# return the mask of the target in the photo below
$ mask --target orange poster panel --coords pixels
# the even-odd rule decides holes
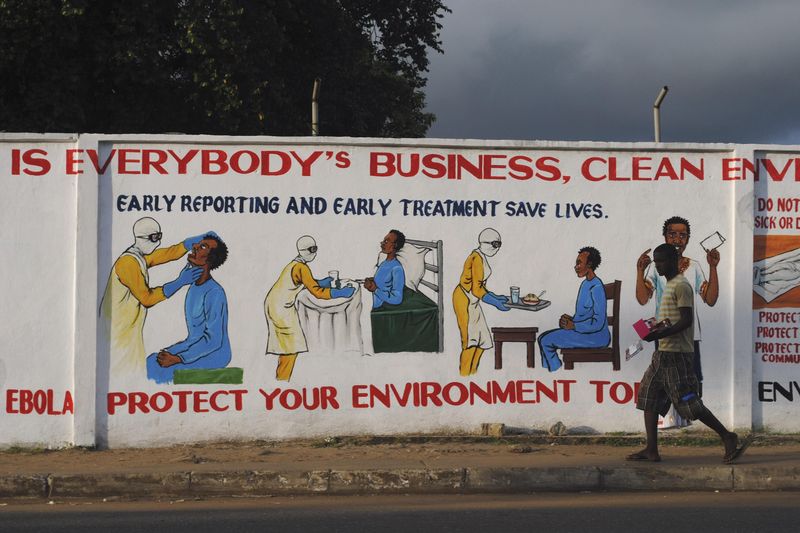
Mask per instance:
[[[794,250],[800,249],[800,236],[786,235],[758,235],[754,237],[754,261],[758,261],[785,253]],[[753,309],[770,308],[800,307],[800,284],[770,302],[765,301],[759,294],[753,293]]]

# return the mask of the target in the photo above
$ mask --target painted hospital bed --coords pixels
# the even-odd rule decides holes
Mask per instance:
[[[443,246],[441,241],[427,241],[407,239],[404,247],[399,251],[397,256],[404,269],[406,280],[402,303],[397,305],[385,304],[370,312],[373,346],[374,353],[417,352],[443,352],[443,309],[444,301],[442,281]],[[421,291],[422,286],[431,291],[433,299]]]

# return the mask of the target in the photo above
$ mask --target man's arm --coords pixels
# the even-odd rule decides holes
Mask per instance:
[[[659,339],[673,335],[686,329],[692,325],[693,321],[693,311],[692,307],[679,307],[680,319],[674,324],[665,328],[651,331],[643,340],[650,342]]]
[[[648,254],[652,249],[648,249],[641,254],[637,261],[636,286],[636,299],[640,305],[645,305],[653,295],[653,288],[652,284],[646,281],[644,276],[647,266],[652,262]]]

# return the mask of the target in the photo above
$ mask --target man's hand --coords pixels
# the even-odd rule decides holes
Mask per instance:
[[[651,330],[643,339],[643,340],[648,342],[652,342],[661,338],[659,334],[661,332],[658,330]]]
[[[648,254],[650,253],[651,249],[649,248],[642,253],[639,257],[637,261],[637,270],[641,273],[643,273],[647,267],[652,261]]]
[[[710,267],[714,268],[717,267],[720,261],[720,255],[718,249],[712,249],[707,252],[707,261]]]
[[[365,278],[364,283],[364,288],[368,290],[370,292],[374,292],[377,288],[377,286],[372,277],[368,277],[370,278]]]
[[[574,330],[575,326],[574,322],[571,316],[564,313],[560,318],[559,323],[559,327],[563,329]]]
[[[162,350],[157,356],[157,362],[161,367],[166,368],[183,362],[181,358],[166,351]]]

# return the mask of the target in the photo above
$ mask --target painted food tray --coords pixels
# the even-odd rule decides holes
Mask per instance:
[[[550,306],[551,302],[548,300],[540,300],[537,304],[531,305],[521,303],[517,304],[509,303],[511,302],[506,303],[506,306],[511,309],[517,309],[529,311],[538,311],[546,308]]]

